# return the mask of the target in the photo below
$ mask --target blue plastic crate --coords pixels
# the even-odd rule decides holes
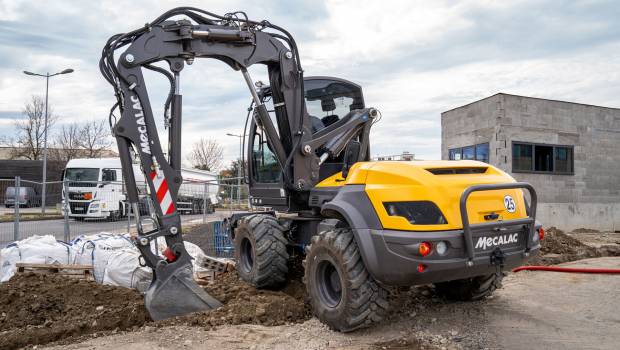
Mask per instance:
[[[228,233],[227,225],[223,225],[222,221],[217,221],[212,223],[213,225],[214,242],[215,248],[215,252],[216,256],[221,257],[232,257],[234,253],[233,243],[230,238],[229,231]]]

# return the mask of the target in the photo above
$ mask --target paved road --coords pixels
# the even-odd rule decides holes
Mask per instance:
[[[128,224],[127,219],[115,222],[111,222],[103,220],[89,220],[80,222],[70,219],[69,221],[70,237],[73,238],[81,234],[104,232],[126,232]],[[29,221],[20,222],[20,238],[25,238],[34,235],[42,235],[53,234],[58,240],[64,240],[64,233],[65,227],[63,218],[58,220],[51,220]],[[14,240],[14,222],[0,223],[0,247],[7,245]],[[202,222],[203,215],[200,214],[196,215],[181,215],[182,223]],[[206,221],[220,220],[230,213],[226,211],[220,211],[206,215]],[[132,222],[132,227],[136,226]]]

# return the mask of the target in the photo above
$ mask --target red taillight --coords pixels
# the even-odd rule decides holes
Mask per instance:
[[[419,244],[418,251],[420,255],[424,257],[430,254],[431,252],[431,247],[430,243],[426,242],[423,242]]]
[[[422,273],[426,270],[426,266],[423,264],[419,264],[417,267],[417,271],[420,273]]]
[[[543,228],[541,226],[538,231],[540,240],[543,240],[545,235],[545,232]]]

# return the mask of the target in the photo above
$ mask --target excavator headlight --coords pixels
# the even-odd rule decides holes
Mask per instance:
[[[409,221],[412,225],[438,225],[447,224],[447,221],[436,204],[430,201],[410,201],[406,202],[383,202],[384,206],[387,212],[390,216],[398,216],[403,217]]]

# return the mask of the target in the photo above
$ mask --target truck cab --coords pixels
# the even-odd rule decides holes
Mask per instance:
[[[68,216],[79,221],[86,219],[106,219],[115,220],[127,215],[129,211],[121,167],[120,158],[86,158],[84,159],[73,159],[68,162],[64,171],[63,179],[67,188],[63,192],[68,194]],[[183,180],[176,203],[177,210],[183,214],[201,214],[205,211],[210,214],[218,203],[217,193],[219,186],[216,174],[195,169],[188,169],[182,168]],[[134,163],[133,170],[140,197],[140,214],[145,215],[149,213],[148,203],[146,199],[148,191],[143,174],[138,165]]]
[[[66,187],[64,191],[68,198],[62,198],[68,201],[68,216],[80,221],[87,218],[98,219],[116,219],[126,215],[128,211],[120,162],[119,158],[92,158],[88,159],[73,159],[68,162],[64,171],[63,178]],[[141,171],[135,166],[134,171],[139,188],[145,194],[145,182]]]

